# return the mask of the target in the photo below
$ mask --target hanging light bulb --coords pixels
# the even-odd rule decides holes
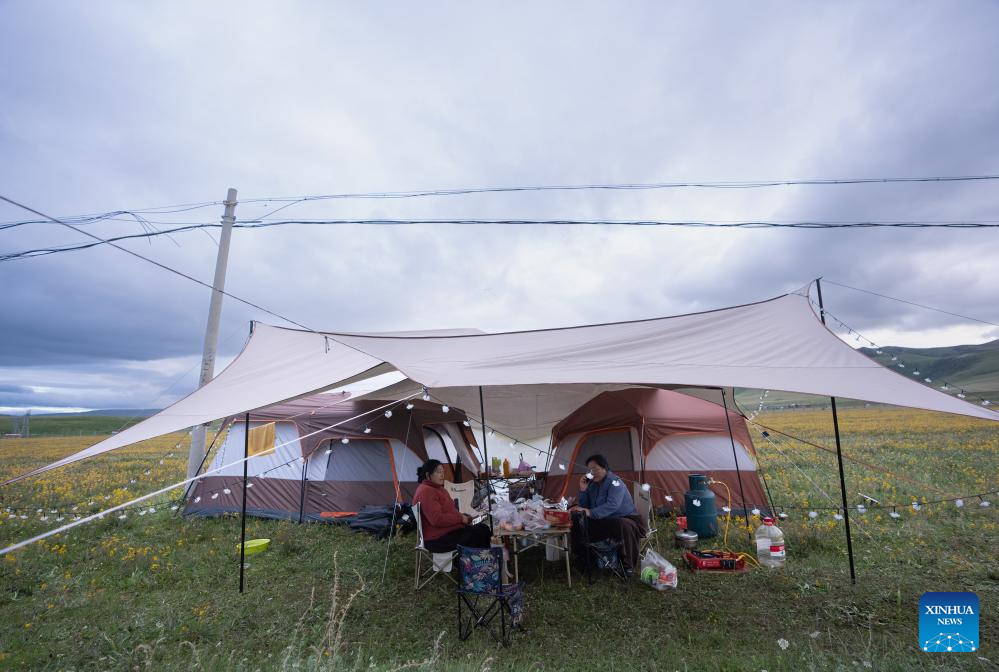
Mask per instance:
[[[913,501],[911,505],[911,507],[914,511],[918,511],[921,510],[922,506],[918,501]]]
[[[857,507],[857,511],[862,514],[863,514],[867,512],[866,506],[863,504],[858,504]]]
[[[430,401],[431,397],[427,388],[423,388],[422,400],[426,401]]]
[[[488,433],[489,438],[490,437],[493,437],[495,434],[495,430],[491,429],[490,429]]]
[[[882,355],[883,353],[883,351],[879,349],[875,351],[877,355]]]
[[[778,517],[782,520],[783,520],[788,518],[788,514],[784,512],[780,512],[778,515]]]
[[[176,511],[179,507],[180,506],[175,504],[171,506],[171,511]]]
[[[754,516],[759,516],[761,512],[759,508],[755,507],[751,510],[751,514]]]
[[[465,419],[462,423],[464,427],[471,427],[471,424],[469,420]]]
[[[143,474],[147,476],[151,474],[151,470],[145,470]]]
[[[925,379],[924,377],[924,382],[928,383],[932,383],[933,382],[931,378],[927,377]]]
[[[201,496],[196,496],[194,500],[193,499],[194,503],[199,503],[201,500]]]
[[[954,501],[956,508],[961,508],[965,505],[963,499],[958,499]]]
[[[350,439],[348,437],[344,437],[341,439],[341,443],[345,445],[350,443]]]
[[[990,401],[990,400],[985,399],[987,400],[983,400],[981,403],[982,406],[989,406],[991,402]]]
[[[722,507],[723,512],[728,513],[732,512],[731,511],[731,508],[727,505]]]
[[[665,501],[668,502],[673,502],[674,500],[672,496],[668,494],[667,493],[664,497]]]
[[[450,407],[446,404],[441,407],[442,412],[446,414],[449,413],[450,409]]]
[[[979,505],[982,508],[987,508],[991,505],[990,504],[989,500],[982,500]]]
[[[392,413],[391,409],[384,411],[384,417],[389,418],[393,417],[392,416]]]
[[[945,384],[941,386],[941,390],[947,391],[948,389],[949,391],[949,387],[945,382]]]
[[[327,455],[330,455],[332,453],[332,449],[330,448],[325,451],[326,456]]]
[[[890,512],[889,511],[889,516],[894,519],[897,519],[901,517],[901,514],[894,510]]]
[[[899,368],[905,368],[905,364],[903,362],[899,362],[898,365]]]
[[[363,431],[364,434],[370,434],[372,430],[368,427],[366,426]]]
[[[146,511],[144,510],[140,510],[138,513],[139,516],[143,516],[146,515]]]
[[[124,514],[124,513],[118,516],[119,521],[120,520],[124,520],[127,518],[127,514]],[[140,514],[141,516],[141,513]]]
[[[892,355],[891,357],[891,361],[897,361],[897,357],[896,355]]]
[[[965,399],[967,397],[962,389],[957,395],[957,397],[961,399]]]
[[[211,495],[211,499],[214,500],[218,498],[219,497],[219,493],[216,492]]]
[[[920,371],[918,370],[914,370],[913,373],[914,376],[918,376],[920,375]]]
[[[833,518],[838,521],[840,521],[844,519],[843,515],[837,512],[833,514]]]
[[[255,485],[252,483],[247,483],[247,489],[249,489],[253,487]],[[172,510],[176,509],[176,507],[173,507]]]
[[[156,513],[156,511],[155,507],[150,507],[148,510],[149,513]]]
[[[651,489],[651,485],[647,483],[643,483],[641,487],[644,492],[649,492]]]
[[[412,402],[408,402],[405,407],[407,411],[408,410],[412,410],[414,407],[415,409],[415,404]]]
[[[223,491],[223,493],[227,495],[231,494],[231,490],[229,488],[225,488]]]

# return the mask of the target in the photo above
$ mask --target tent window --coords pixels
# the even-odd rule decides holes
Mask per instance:
[[[449,437],[443,427],[435,427],[431,428],[424,428],[423,432],[424,440],[428,458],[437,460],[446,465],[452,464],[455,458],[455,448]]]
[[[629,429],[622,429],[589,435],[585,438],[578,451],[577,462],[573,467],[573,473],[580,474],[585,472],[585,459],[594,454],[602,454],[608,461],[611,471],[636,471],[633,458],[631,442],[631,433]]]
[[[333,451],[326,470],[325,481],[378,481],[393,482],[392,459],[387,441],[382,440],[373,440],[351,439],[349,444],[333,443]]]

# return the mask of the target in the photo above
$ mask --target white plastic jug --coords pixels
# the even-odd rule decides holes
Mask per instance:
[[[781,530],[774,523],[774,518],[767,517],[763,519],[763,524],[759,526],[755,533],[758,561],[762,566],[773,568],[783,567],[785,563],[785,553],[784,536]]]

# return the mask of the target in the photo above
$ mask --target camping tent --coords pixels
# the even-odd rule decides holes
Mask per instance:
[[[548,433],[562,418],[601,392],[639,386],[678,390],[689,394],[706,395],[720,402],[721,390],[737,387],[817,394],[999,420],[995,408],[971,404],[881,365],[847,345],[821,323],[811,303],[807,288],[757,303],[692,314],[644,320],[522,332],[432,336],[367,335],[299,330],[257,324],[241,354],[211,382],[154,416],[87,449],[19,477],[25,477],[170,432],[395,371],[405,374],[407,379],[378,393],[382,399],[407,400],[429,388],[434,400],[484,416],[487,426],[516,440],[530,441]]]
[[[317,394],[250,413],[250,434],[247,438],[245,416],[235,416],[208,470],[210,475],[198,481],[188,500],[185,514],[209,516],[241,510],[244,450],[257,457],[246,462],[248,474],[247,512],[255,516],[299,520],[321,520],[356,512],[366,505],[384,505],[399,500],[408,501],[416,490],[416,470],[428,457],[441,460],[449,479],[454,480],[454,470],[460,462],[463,475],[477,474],[480,465],[472,453],[473,437],[463,423],[465,415],[455,409],[444,410],[437,404],[416,400],[407,412],[386,417],[376,401],[350,399],[341,394]]]
[[[585,472],[585,460],[596,452],[606,457],[613,472],[629,483],[648,483],[653,489],[655,506],[668,504],[662,495],[670,494],[677,505],[688,487],[688,473],[707,473],[730,488],[733,510],[768,509],[752,455],[755,449],[743,417],[735,411],[728,410],[710,402],[676,392],[643,388],[601,393],[555,426],[552,432],[553,451],[543,494],[553,500],[578,494],[578,476]],[[715,487],[720,502],[727,501],[728,495],[722,488]]]

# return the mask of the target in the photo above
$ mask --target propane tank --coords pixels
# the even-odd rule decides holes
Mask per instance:
[[[718,526],[716,502],[715,494],[708,488],[709,477],[701,474],[689,474],[689,489],[685,494],[685,513],[687,520],[687,528],[696,532],[701,539],[715,537],[718,532]]]

